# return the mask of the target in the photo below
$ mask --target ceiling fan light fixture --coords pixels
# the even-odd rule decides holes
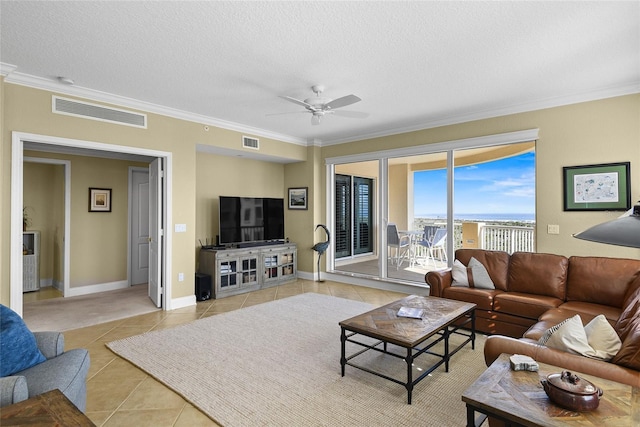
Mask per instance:
[[[355,103],[361,101],[360,98],[354,95],[348,95],[335,99],[326,98],[320,96],[325,86],[315,85],[311,88],[316,95],[317,96],[308,98],[303,101],[289,96],[279,96],[281,98],[305,108],[307,113],[308,112],[312,114],[311,121],[312,125],[318,125],[322,116],[326,114],[333,114],[338,109]],[[360,118],[368,116],[368,114],[362,113],[345,111],[344,117],[349,117]]]

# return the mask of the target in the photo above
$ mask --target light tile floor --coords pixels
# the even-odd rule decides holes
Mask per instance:
[[[380,305],[402,298],[405,294],[328,281],[322,283],[300,279],[292,283],[217,300],[198,302],[196,306],[166,312],[161,311],[65,332],[65,349],[86,348],[90,351],[91,363],[87,384],[87,416],[98,426],[214,426],[218,425],[173,391],[128,362],[114,354],[105,346],[106,342],[139,334],[152,330],[165,329],[191,321],[250,306],[307,292],[315,292]]]

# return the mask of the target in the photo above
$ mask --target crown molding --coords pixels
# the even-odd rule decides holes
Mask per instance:
[[[38,77],[14,71],[16,67],[9,64],[0,63],[0,69],[5,76],[5,82],[87,99],[162,115],[178,119],[230,130],[298,145],[307,146],[307,141],[303,138],[298,138],[236,123],[155,104],[78,86],[69,86],[50,79]]]
[[[17,67],[17,66],[10,64],[0,62],[0,75],[5,77],[11,73],[13,73]]]
[[[322,140],[322,146],[326,146],[377,138],[451,125],[492,118],[562,106],[640,93],[640,81],[626,85],[595,90],[590,92],[549,98],[542,100],[472,113],[440,118],[417,125],[405,127],[388,129],[383,131],[366,134],[344,139]]]
[[[362,134],[348,138],[326,139],[322,140],[317,138],[307,139],[294,137],[219,119],[112,94],[82,87],[65,85],[54,80],[33,76],[15,71],[17,66],[0,62],[0,75],[5,76],[5,82],[16,84],[125,107],[166,116],[178,119],[221,128],[298,145],[322,147],[389,136],[474,121],[568,105],[640,93],[640,81],[624,85],[598,89],[590,92],[552,97],[542,100],[464,114],[437,118],[412,126],[392,128],[377,132]]]

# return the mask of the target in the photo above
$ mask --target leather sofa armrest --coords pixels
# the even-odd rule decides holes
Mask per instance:
[[[425,281],[430,287],[430,296],[442,297],[442,293],[445,287],[451,287],[452,280],[452,276],[451,269],[446,269],[444,270],[431,271],[425,274]]]
[[[615,381],[636,387],[640,387],[640,372],[619,365],[569,353],[540,345],[533,341],[525,339],[519,339],[498,335],[487,337],[484,349],[485,362],[487,367],[497,359],[501,353],[528,355],[538,362],[553,365],[561,368]]]
[[[0,378],[0,407],[2,407],[23,401],[28,398],[28,389],[26,380],[24,376],[9,376]]]
[[[59,332],[52,332],[47,331],[43,332],[35,332],[33,333],[36,339],[36,343],[38,347],[44,356],[48,359],[56,357],[60,355],[64,352],[64,335]]]

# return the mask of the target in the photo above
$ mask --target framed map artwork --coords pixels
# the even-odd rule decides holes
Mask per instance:
[[[597,210],[624,211],[630,209],[631,205],[630,180],[630,162],[563,167],[564,202],[564,211],[593,211]]]

